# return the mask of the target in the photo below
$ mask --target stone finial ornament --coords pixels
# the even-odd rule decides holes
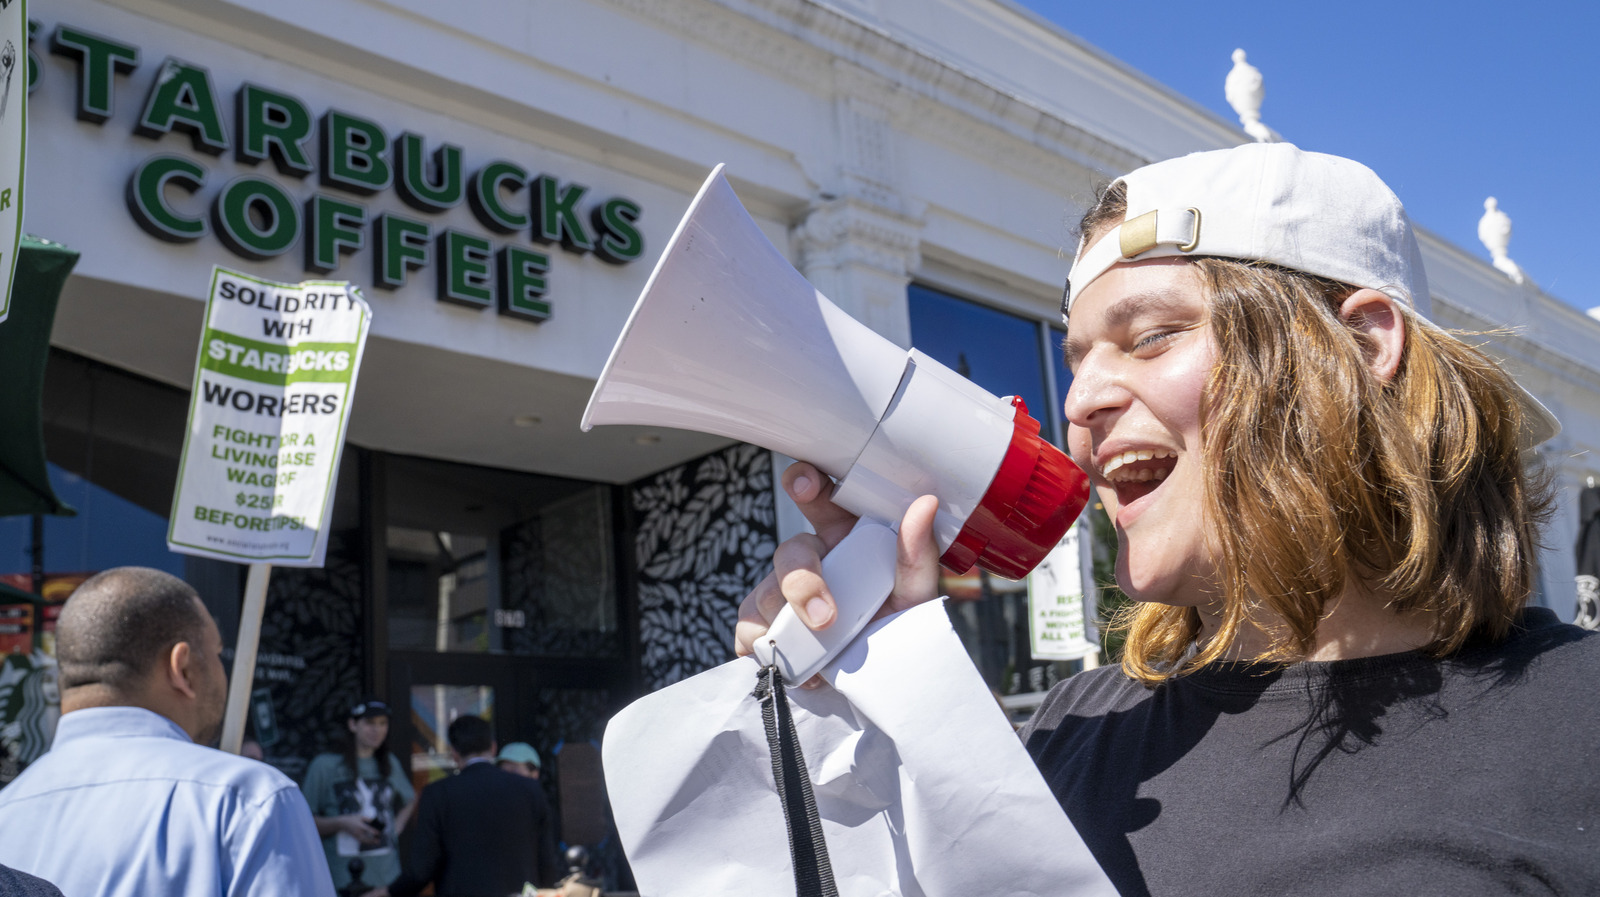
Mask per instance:
[[[1261,122],[1260,111],[1264,96],[1264,79],[1259,69],[1247,62],[1245,50],[1236,48],[1232,54],[1233,66],[1226,77],[1224,87],[1225,97],[1240,119],[1243,128],[1256,142],[1265,143],[1280,142],[1281,136]]]
[[[1478,237],[1485,247],[1490,253],[1494,267],[1504,273],[1515,283],[1521,285],[1527,281],[1523,271],[1507,254],[1512,231],[1512,223],[1510,217],[1498,207],[1496,197],[1489,197],[1484,202],[1485,212],[1478,222]]]

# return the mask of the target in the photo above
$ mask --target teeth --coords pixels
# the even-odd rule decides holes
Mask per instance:
[[[1143,461],[1177,457],[1175,452],[1160,450],[1129,450],[1115,456],[1106,462],[1102,475],[1109,479],[1113,473],[1128,464],[1138,461]],[[1152,471],[1148,470],[1140,471],[1136,478],[1140,481],[1147,481],[1151,479],[1164,479],[1167,473],[1165,469]]]

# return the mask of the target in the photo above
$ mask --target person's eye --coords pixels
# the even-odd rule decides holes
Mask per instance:
[[[1166,341],[1177,335],[1180,331],[1173,329],[1157,329],[1148,332],[1138,338],[1134,344],[1134,351],[1141,351],[1158,347]]]

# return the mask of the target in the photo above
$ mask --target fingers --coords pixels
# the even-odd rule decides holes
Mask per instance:
[[[765,578],[752,590],[740,604],[735,633],[736,656],[744,656],[752,653],[755,640],[765,633],[785,603],[779,587],[775,572],[769,572]]]
[[[830,501],[835,487],[828,477],[810,463],[801,461],[792,465],[783,472],[782,480],[785,490],[794,501],[827,547],[838,544],[855,524],[856,516]]]
[[[832,502],[833,482],[811,464],[798,461],[783,472],[782,485],[816,530],[816,534],[800,534],[780,544],[774,555],[774,569],[741,601],[735,631],[735,650],[738,657],[753,653],[753,646],[785,606],[792,606],[802,622],[815,631],[831,625],[837,616],[835,600],[821,574],[822,557],[849,533],[858,518]],[[937,498],[927,494],[911,504],[902,520],[898,540],[895,590],[874,618],[915,606],[937,596],[939,551],[933,533],[938,504]]]
[[[735,650],[738,657],[752,653],[754,644],[786,605],[792,604],[803,621],[813,629],[825,627],[835,616],[833,600],[821,575],[821,561],[829,546],[817,535],[804,532],[780,544],[774,555],[774,569],[741,601],[735,632]]]
[[[782,597],[795,611],[803,623],[813,630],[825,629],[836,617],[834,599],[821,573],[822,559],[833,543],[827,543],[818,535],[800,534],[780,544],[774,556],[774,571]]]

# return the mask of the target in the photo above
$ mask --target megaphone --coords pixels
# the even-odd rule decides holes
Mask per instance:
[[[862,518],[854,530],[824,558],[822,573],[838,608],[832,625],[814,634],[787,607],[754,648],[762,664],[776,664],[787,685],[798,685],[817,672],[864,627],[894,586],[897,524],[914,499],[931,492],[941,500],[934,527],[943,566],[962,574],[975,565],[1007,579],[1021,579],[1057,544],[1089,498],[1089,480],[1058,448],[1039,437],[1040,426],[1019,398],[997,398],[918,350],[904,350],[847,315],[806,281],[769,242],[737,198],[718,165],[702,185],[651,274],[605,366],[584,414],[582,425],[629,424],[681,428],[725,436],[809,461],[838,483],[831,500]]]

